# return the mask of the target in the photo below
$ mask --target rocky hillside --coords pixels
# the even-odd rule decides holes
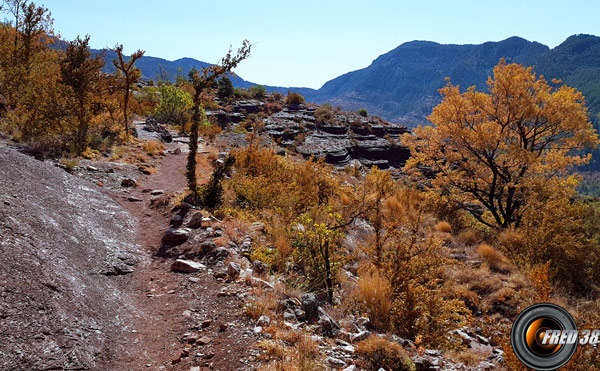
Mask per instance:
[[[130,298],[117,287],[117,276],[130,273],[141,258],[133,242],[135,222],[94,184],[77,178],[48,163],[40,162],[0,143],[0,268],[0,369],[90,369],[122,348],[114,340],[128,329],[130,316],[134,312]]]
[[[330,112],[331,118],[327,120],[319,120],[316,113],[319,108],[313,105],[285,105],[265,118],[263,131],[283,147],[292,148],[305,157],[323,158],[326,162],[341,167],[358,165],[368,167],[375,165],[382,169],[402,167],[409,156],[408,149],[400,145],[399,136],[409,131],[405,126],[391,124],[375,117],[363,117],[353,112],[343,111]],[[230,112],[219,110],[207,111],[208,117],[212,117],[224,128],[231,125],[233,129],[247,118],[248,114],[265,112],[264,103],[258,100],[235,101]]]

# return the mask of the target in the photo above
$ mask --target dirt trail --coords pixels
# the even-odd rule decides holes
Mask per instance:
[[[190,275],[174,273],[170,270],[172,259],[154,256],[161,246],[161,239],[171,217],[165,209],[150,207],[151,194],[147,190],[161,190],[168,194],[184,189],[186,184],[185,175],[186,153],[176,154],[168,153],[154,161],[157,171],[143,180],[127,196],[118,191],[111,193],[111,197],[137,220],[137,244],[149,255],[148,263],[140,266],[122,282],[124,291],[130,293],[139,311],[134,330],[118,341],[126,345],[123,353],[117,354],[104,365],[101,369],[125,370],[168,369],[188,370],[192,367],[219,370],[253,370],[250,346],[254,343],[248,321],[239,315],[243,300],[234,296],[218,296],[219,291],[226,286],[230,290],[238,284],[228,285],[216,281],[207,271]],[[208,336],[211,341],[208,345],[188,347],[189,355],[180,356],[186,347],[185,334],[191,337]],[[182,147],[181,143],[169,143],[167,147],[167,153]],[[141,199],[141,202],[130,202],[126,199],[131,196]],[[208,320],[213,322],[207,326]]]

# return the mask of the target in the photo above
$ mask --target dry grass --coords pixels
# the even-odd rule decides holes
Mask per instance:
[[[464,301],[469,309],[473,310],[479,307],[480,303],[480,296],[475,292],[471,290],[471,286],[467,284],[463,284],[461,285],[456,285],[451,287],[452,291],[456,297]]]
[[[148,157],[144,154],[136,154],[135,157],[135,161],[141,163],[147,163],[148,159]]]
[[[318,367],[316,362],[319,355],[319,350],[318,343],[311,337],[306,335],[302,335],[296,344],[294,349],[297,355],[298,359],[298,370],[313,370]]]
[[[468,350],[464,351],[452,352],[447,353],[447,357],[453,361],[460,364],[471,367],[477,365],[483,361],[485,361],[490,354],[486,353],[479,352],[475,352]]]
[[[257,319],[264,315],[268,315],[273,312],[275,312],[278,306],[277,299],[275,294],[256,287],[252,289],[251,293],[252,299],[247,302],[246,303],[243,308],[243,313],[249,317],[253,319]]]
[[[281,226],[276,227],[278,228],[274,228],[271,234],[271,239],[274,246],[277,252],[275,264],[280,271],[282,271],[287,263],[289,261],[294,250],[292,247],[291,242],[287,234],[286,230]]]
[[[210,124],[212,125],[206,125],[200,126],[199,131],[199,135],[207,139],[211,142],[213,142],[218,134],[220,134],[222,130],[219,126]]]
[[[207,160],[211,162],[211,163],[219,159],[218,152],[217,154],[215,150],[211,151],[206,155]]]
[[[284,344],[280,341],[274,340],[262,340],[255,344],[256,348],[262,349],[261,355],[257,358],[260,359],[269,361],[274,360],[283,360],[286,354],[286,348]]]
[[[498,251],[488,244],[483,243],[478,246],[477,251],[493,271],[502,272],[510,272],[512,267],[510,261],[502,253]]]
[[[78,160],[74,158],[63,158],[60,160],[60,164],[64,165],[68,171],[72,171],[73,170],[77,167],[78,163]]]
[[[362,307],[373,323],[378,328],[384,330],[389,327],[389,314],[392,307],[392,303],[390,297],[392,293],[392,289],[390,283],[381,275],[377,271],[372,271],[361,276],[358,281],[358,287],[354,297],[359,307]]]
[[[438,232],[451,234],[452,233],[452,229],[451,224],[445,221],[439,221],[435,226],[435,230]]]
[[[460,232],[457,237],[457,240],[465,245],[470,246],[474,246],[479,240],[479,238],[476,232],[470,229],[468,229]]]
[[[414,369],[414,366],[403,347],[396,343],[388,341],[375,335],[371,335],[368,339],[358,343],[357,353],[376,370],[380,368],[383,368],[387,370],[396,370],[401,371]]]
[[[267,371],[310,371],[323,370],[324,368],[320,363],[318,358],[320,354],[319,350],[318,343],[309,336],[298,334],[296,341],[294,346],[287,346],[282,339],[264,340],[258,342],[255,347],[261,350],[261,353],[257,359],[268,362],[258,369]]]
[[[142,144],[142,149],[147,155],[151,156],[164,155],[164,152],[166,148],[164,144],[162,142],[156,141],[147,141]]]

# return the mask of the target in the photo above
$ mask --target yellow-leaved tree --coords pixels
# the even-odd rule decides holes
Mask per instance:
[[[429,184],[434,191],[441,193],[470,213],[480,222],[490,227],[503,229],[520,224],[526,207],[542,194],[567,194],[564,189],[573,189],[576,184],[569,172],[573,167],[588,163],[591,156],[582,153],[587,148],[595,148],[598,144],[598,136],[589,121],[583,95],[575,89],[564,85],[553,87],[542,76],[538,76],[529,68],[516,64],[507,64],[502,59],[487,82],[489,93],[477,92],[474,86],[461,93],[459,87],[449,83],[439,91],[444,98],[428,118],[432,126],[418,126],[413,135],[407,134],[401,139],[411,149],[411,157],[405,168],[410,174],[432,178]]]

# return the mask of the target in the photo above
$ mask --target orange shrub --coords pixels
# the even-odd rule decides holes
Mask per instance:
[[[376,335],[372,335],[367,339],[359,343],[358,344],[357,353],[375,370],[382,368],[389,370],[405,371],[414,370],[414,366],[407,353],[402,346],[396,343],[388,341]]]
[[[373,271],[361,275],[358,281],[358,287],[355,293],[355,299],[357,303],[365,312],[376,328],[383,330],[388,330],[390,321],[389,316],[392,305],[391,299],[392,293],[392,288],[389,282],[381,275],[377,271]]]

